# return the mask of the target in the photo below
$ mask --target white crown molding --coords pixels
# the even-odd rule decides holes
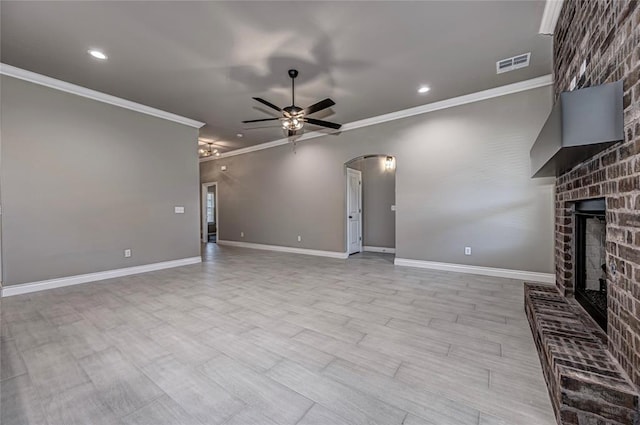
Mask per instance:
[[[36,73],[2,63],[0,63],[0,74],[23,80],[65,92],[138,112],[182,124],[190,127],[201,128],[205,123],[154,108],[87,88]]]
[[[316,256],[327,257],[331,258],[344,259],[348,258],[348,253],[344,252],[328,251],[317,250],[284,246],[252,243],[236,241],[222,240],[218,240],[216,244],[237,247],[271,251],[291,253]]]
[[[550,35],[554,34],[556,25],[563,5],[564,0],[546,0],[545,6],[542,19],[540,24],[539,31],[540,34]]]
[[[553,274],[516,270],[476,266],[447,263],[435,262],[419,260],[396,258],[393,265],[420,268],[481,275],[522,280],[531,282],[535,282],[551,284],[555,284],[555,275]]]
[[[342,126],[340,133],[356,129],[436,111],[450,108],[485,100],[547,86],[553,83],[552,75],[548,74],[544,76],[474,93],[427,104],[395,112],[355,121]],[[288,137],[223,153],[217,157],[200,158],[199,162],[206,162],[276,147],[289,143]],[[295,141],[298,142],[329,135],[327,132],[313,131],[315,132],[305,133]]]
[[[233,156],[240,155],[252,152],[271,148],[283,145],[289,143],[288,137],[276,140],[255,145],[244,148],[234,150],[229,152],[223,153],[219,156],[215,157],[211,157],[201,158],[198,162],[204,162],[221,159]],[[314,137],[309,137],[305,138],[304,136],[312,136],[315,132],[311,133],[307,133],[302,136],[298,139],[296,139],[296,142],[312,138]]]
[[[366,252],[390,253],[395,253],[395,248],[382,247],[372,246],[363,246],[363,250]]]
[[[7,297],[68,286],[87,283],[136,274],[176,267],[199,263],[202,261],[201,256],[181,259],[125,268],[59,278],[15,285],[5,286],[2,289],[2,297]]]

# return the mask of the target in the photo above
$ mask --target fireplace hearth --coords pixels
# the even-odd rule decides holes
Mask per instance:
[[[603,330],[607,332],[607,284],[606,245],[606,217],[605,212],[606,206],[604,198],[585,200],[576,203],[574,212],[575,220],[575,278],[575,298],[585,310]]]

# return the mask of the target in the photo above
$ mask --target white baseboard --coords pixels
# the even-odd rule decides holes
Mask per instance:
[[[370,252],[389,253],[395,253],[395,248],[382,247],[370,246],[363,246],[363,250],[366,252]]]
[[[455,272],[506,278],[522,280],[532,282],[548,283],[553,284],[556,278],[554,274],[526,271],[506,269],[466,265],[426,261],[400,258],[396,258],[393,265]]]
[[[56,288],[98,281],[158,270],[199,263],[202,261],[201,256],[161,262],[144,265],[125,268],[72,276],[40,281],[2,287],[2,297],[6,297],[24,294]]]
[[[282,252],[299,254],[344,259],[348,258],[348,253],[344,252],[328,251],[317,250],[284,246],[261,244],[236,241],[218,240],[216,244],[238,247],[263,250]]]

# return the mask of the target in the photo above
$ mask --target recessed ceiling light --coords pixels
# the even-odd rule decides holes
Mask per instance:
[[[97,59],[104,60],[108,59],[107,58],[107,57],[102,51],[93,49],[91,49],[87,51],[91,56]]]
[[[235,135],[239,138],[242,138],[243,137],[243,133],[238,133]]]
[[[418,93],[422,94],[426,93],[431,89],[427,86],[422,86],[418,88]]]

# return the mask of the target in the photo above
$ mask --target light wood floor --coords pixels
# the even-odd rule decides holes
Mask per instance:
[[[394,267],[390,255],[362,254],[343,260],[224,247],[208,244],[203,264],[2,299],[1,396],[1,424],[97,425],[104,424],[348,425],[373,424],[386,425],[459,424],[550,425],[555,423],[534,344],[524,315],[522,283],[514,280]]]

